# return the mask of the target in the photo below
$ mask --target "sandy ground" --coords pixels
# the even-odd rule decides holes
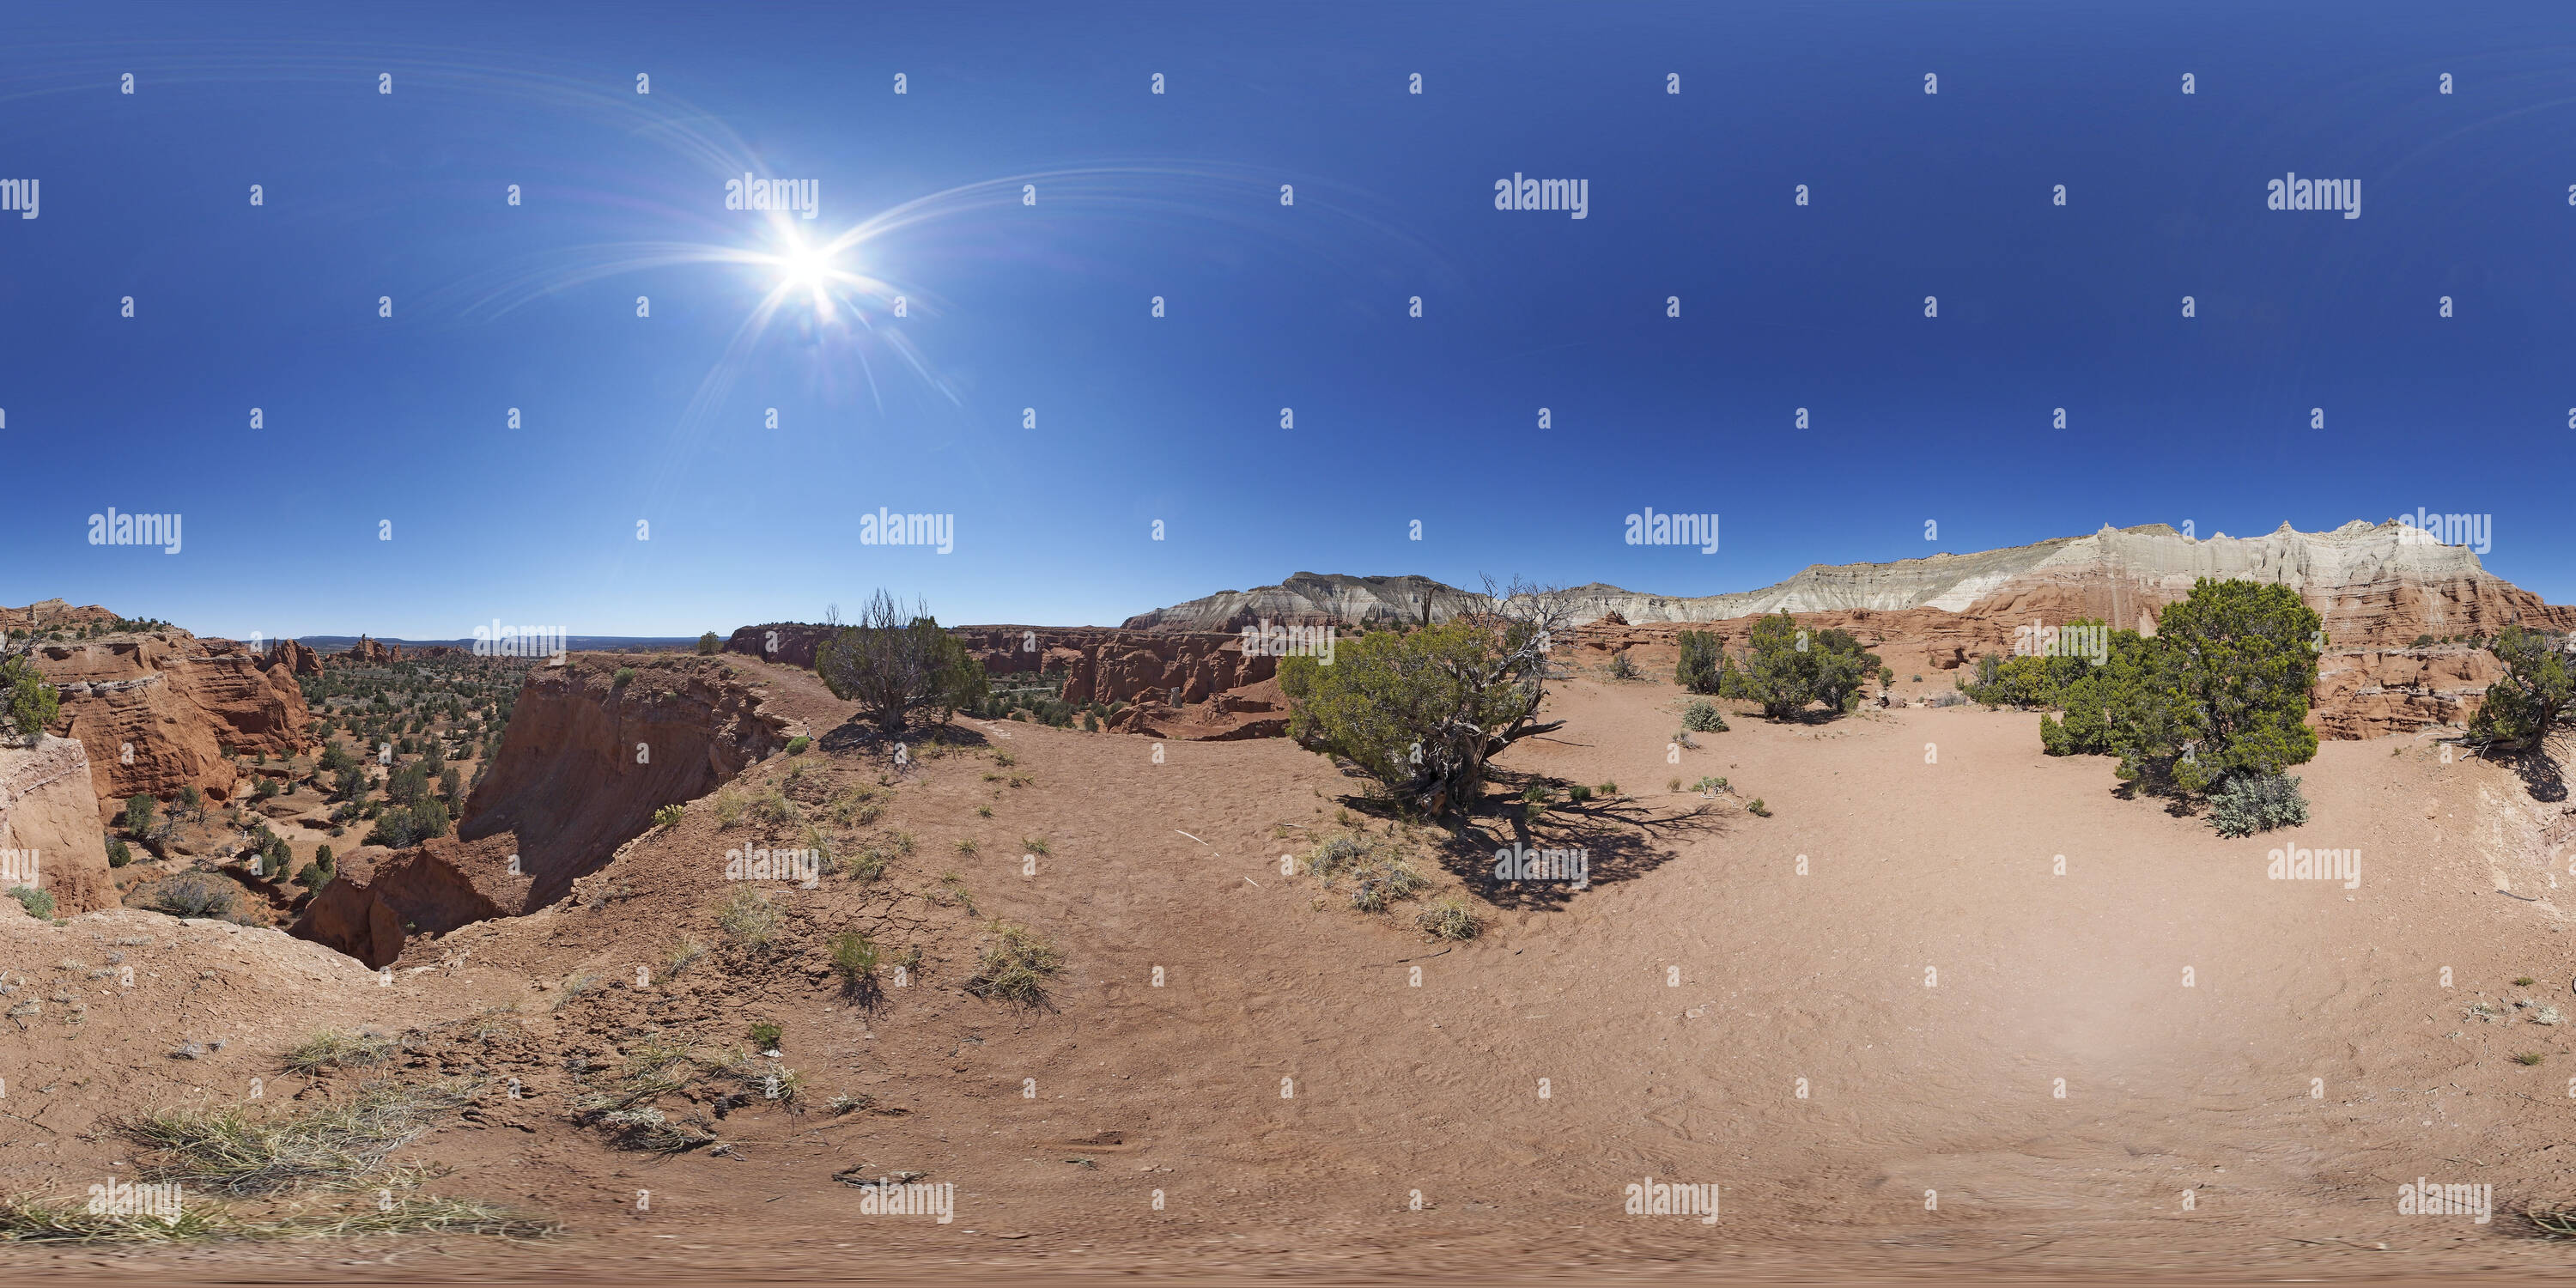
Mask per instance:
[[[2567,1026],[2532,1022],[2541,1005],[2576,1015],[2575,961],[2554,890],[2574,854],[2565,804],[2536,804],[2512,774],[2405,739],[2327,744],[2304,773],[2313,819],[2294,833],[2235,840],[2115,793],[2108,760],[2042,756],[2033,715],[1907,708],[1797,726],[1745,716],[1675,752],[1676,689],[1580,679],[1553,700],[1568,727],[1505,756],[1506,773],[1622,787],[1627,794],[1540,831],[1591,853],[1591,889],[1467,887],[1490,919],[1483,938],[1444,950],[1395,915],[1358,914],[1279,861],[1336,824],[1360,784],[1286,742],[1179,743],[974,721],[987,747],[899,771],[886,815],[849,844],[910,832],[918,847],[881,881],[778,889],[794,926],[778,954],[631,984],[681,934],[710,938],[726,848],[765,842],[693,805],[681,826],[636,841],[563,906],[412,945],[388,990],[354,968],[285,1008],[263,991],[185,1021],[240,1026],[243,1039],[171,1073],[179,1018],[131,1003],[81,1036],[0,1028],[9,1077],[0,1186],[67,1195],[129,1159],[98,1115],[276,1075],[277,1048],[320,1024],[430,1026],[517,1004],[506,1039],[424,1038],[423,1066],[523,1082],[421,1142],[445,1192],[520,1203],[566,1219],[566,1239],[517,1247],[476,1239],[222,1247],[185,1253],[0,1249],[0,1264],[26,1274],[287,1279],[835,1278],[949,1272],[1387,1279],[1706,1276],[1823,1283],[1885,1278],[2458,1278],[2492,1267],[2526,1278],[2570,1265],[2567,1247],[2524,1237],[2511,1212],[2576,1195],[2559,1150],[2576,1092]],[[759,1018],[781,1021],[807,1106],[737,1108],[720,1130],[737,1148],[658,1159],[615,1151],[565,1120],[566,1060],[654,1027],[721,1044]],[[1050,1009],[1025,1010],[962,991],[995,919],[1028,923],[1065,951]],[[862,1008],[823,975],[823,939],[846,926],[926,949],[924,976]],[[955,1186],[955,1221],[861,1214],[844,1169],[919,1171]],[[108,926],[40,927],[0,907],[9,970],[38,977]],[[2494,1220],[2398,1214],[2398,1186],[2416,1180],[2493,1185]],[[1720,1219],[1623,1214],[1624,1186],[1652,1179],[1720,1186]],[[2359,883],[2266,878],[2269,849],[2359,850]],[[845,712],[804,673],[755,663],[791,714],[827,729]],[[746,773],[753,787],[805,760],[836,783],[874,783],[885,764],[820,750]],[[1491,860],[1418,840],[1457,888]],[[949,871],[973,891],[974,912],[922,898]],[[894,1112],[828,1113],[823,1098],[863,1091]],[[587,971],[612,983],[558,1008],[564,978]],[[1664,786],[1722,774],[1735,790],[1712,799]],[[1050,850],[1023,876],[1026,837]]]

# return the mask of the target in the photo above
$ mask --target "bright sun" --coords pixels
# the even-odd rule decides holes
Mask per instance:
[[[826,284],[835,268],[830,257],[819,248],[796,245],[779,257],[779,267],[783,282],[790,285],[818,289]]]

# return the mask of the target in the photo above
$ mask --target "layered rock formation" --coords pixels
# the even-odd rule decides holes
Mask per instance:
[[[96,624],[112,624],[118,620],[117,614],[99,605],[75,607],[58,597],[20,608],[0,607],[0,635],[12,630],[28,630],[39,634],[57,630],[80,630]]]
[[[165,800],[190,784],[217,801],[231,797],[238,775],[221,748],[286,757],[311,749],[310,714],[286,654],[257,652],[231,640],[197,638],[184,631],[170,630],[36,644],[29,656],[61,695],[61,709],[51,731],[79,740],[86,748],[101,811],[113,811],[125,796],[140,792]]]
[[[0,746],[0,875],[0,886],[31,885],[54,895],[58,917],[118,906],[118,898],[110,874],[101,822],[91,784],[91,767],[81,742],[43,735],[33,747]]]
[[[521,910],[552,902],[649,823],[655,808],[704,795],[751,763],[781,749],[793,734],[788,720],[764,710],[758,693],[712,668],[643,668],[629,685],[615,686],[612,674],[626,659],[588,655],[563,665],[532,668],[516,702],[499,754],[468,800],[459,835],[469,841],[513,832],[528,886]]]
[[[724,650],[769,661],[812,669],[819,644],[831,636],[834,628],[815,623],[770,623],[739,628],[725,641]]]
[[[1658,597],[1599,583],[1571,589],[1580,642],[1601,650],[1669,650],[1682,626],[1716,632],[1730,649],[1743,649],[1755,617],[1786,610],[1812,629],[1851,629],[1900,672],[1949,671],[2012,648],[2016,626],[2098,618],[2150,633],[2162,607],[2185,598],[2200,577],[2288,584],[2323,618],[2328,638],[2311,720],[2328,737],[2363,737],[2467,720],[2497,669],[2492,656],[2473,649],[2426,653],[2406,647],[2419,636],[2490,635],[2509,622],[2558,631],[2576,629],[2576,607],[2554,606],[2488,573],[2468,547],[2440,545],[2393,521],[2375,525],[2355,521],[2329,532],[2300,533],[2285,525],[2264,537],[2191,539],[2160,523],[2004,549],[1878,564],[1817,565],[1761,590],[1704,597]],[[1404,603],[1444,621],[1464,602],[1463,592],[1418,578],[1334,578],[1302,573],[1277,587],[1216,595],[1129,619],[1158,632],[1241,626],[1247,617],[1301,624],[1328,620],[1345,626],[1405,617]]]
[[[1754,591],[1699,597],[1657,596],[1596,583],[1569,590],[1585,622],[1614,614],[1627,623],[1717,622],[1781,611],[1798,614],[1929,609],[2000,623],[2100,618],[2131,626],[2187,594],[2201,576],[2288,584],[2324,617],[2330,639],[2344,645],[2402,646],[2421,634],[2491,633],[2509,622],[2561,630],[2576,628],[2576,607],[2552,606],[2486,572],[2469,547],[2437,545],[2392,520],[2374,526],[2357,520],[2329,532],[2301,533],[2285,525],[2264,537],[2194,539],[2160,523],[1971,554],[1941,554],[1890,563],[1811,566],[1783,582]],[[1247,611],[1354,625],[1385,618],[1392,605],[1361,590],[1386,582],[1419,599],[1434,621],[1448,618],[1464,593],[1421,578],[1339,578],[1300,574],[1280,586],[1213,596],[1130,618],[1129,625],[1174,630],[1234,629]]]
[[[1122,626],[1132,630],[1233,631],[1265,621],[1282,625],[1390,626],[1445,621],[1469,602],[1468,592],[1416,575],[1366,577],[1299,572],[1277,585],[1246,591],[1227,591],[1128,618]]]
[[[1024,626],[969,626],[952,631],[984,665],[989,679],[1058,671],[1066,677],[1060,696],[1068,702],[1131,703],[1108,723],[1111,730],[1186,740],[1218,740],[1277,735],[1285,731],[1287,708],[1274,680],[1278,659],[1258,652],[1247,654],[1240,634],[1151,632],[1104,628],[1043,628]]]

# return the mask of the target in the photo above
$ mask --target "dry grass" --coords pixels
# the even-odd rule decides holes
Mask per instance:
[[[719,905],[716,912],[717,924],[729,940],[747,952],[764,952],[774,940],[781,926],[782,916],[773,901],[762,891],[746,888],[736,890]]]
[[[1035,1007],[1046,1003],[1045,983],[1064,965],[1061,954],[1048,940],[1026,927],[1008,923],[996,923],[980,956],[977,973],[964,983],[968,993]]]
[[[28,1195],[0,1201],[0,1241],[96,1244],[173,1244],[238,1240],[293,1240],[399,1234],[473,1234],[515,1239],[548,1238],[560,1233],[563,1225],[555,1219],[470,1200],[434,1197],[405,1197],[386,1207],[370,1199],[320,1211],[301,1208],[267,1219],[239,1214],[224,1204],[186,1205],[174,1220],[89,1214],[81,1201],[52,1202]]]
[[[395,1044],[391,1038],[369,1031],[350,1033],[327,1029],[319,1031],[290,1049],[285,1056],[285,1067],[293,1072],[310,1075],[331,1068],[354,1068],[380,1064],[394,1052]]]
[[[232,1195],[264,1194],[307,1183],[348,1181],[380,1172],[393,1152],[428,1132],[440,1117],[471,1099],[470,1084],[411,1086],[381,1081],[368,1084],[348,1099],[255,1114],[242,1104],[166,1109],[118,1123],[118,1131],[148,1151],[141,1168],[147,1180],[170,1181]]]
[[[1416,924],[1427,934],[1437,940],[1462,941],[1476,938],[1482,930],[1482,920],[1462,899],[1452,896],[1437,901],[1417,915]]]
[[[1347,833],[1319,841],[1306,855],[1306,872],[1317,877],[1327,889],[1342,888],[1351,907],[1366,912],[1381,912],[1395,901],[1415,896],[1430,883],[1409,860],[1360,834]]]

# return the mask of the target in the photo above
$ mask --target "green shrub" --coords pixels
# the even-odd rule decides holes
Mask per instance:
[[[1727,731],[1729,727],[1724,720],[1722,714],[1714,704],[1701,700],[1694,699],[1686,705],[1683,714],[1684,729],[1699,732]]]
[[[261,777],[252,793],[254,801],[263,801],[271,799],[280,794],[281,788],[277,780]]]
[[[2212,823],[2222,836],[2239,837],[2280,827],[2304,825],[2309,818],[2309,807],[2300,789],[2300,778],[2280,775],[2243,774],[2228,780],[2210,797]]]
[[[1569,786],[1567,793],[1569,801],[1572,805],[1580,806],[1586,804],[1591,800],[1594,793],[1592,788],[1586,785],[1577,784]]]
[[[132,862],[132,852],[127,842],[121,839],[108,841],[107,852],[109,864],[112,868],[126,866]]]
[[[6,892],[7,896],[16,899],[30,916],[46,920],[52,919],[56,908],[56,903],[51,893],[35,887],[21,885],[9,888]]]
[[[714,632],[705,632],[697,641],[696,650],[699,655],[715,655],[721,650],[722,642]]]
[[[1763,799],[1755,798],[1746,807],[1748,812],[1760,817],[1769,817],[1770,814]]]
[[[613,674],[612,683],[613,688],[623,688],[630,684],[635,678],[637,673],[634,667],[618,667]]]
[[[753,1043],[756,1050],[764,1051],[777,1049],[783,1037],[783,1027],[774,1021],[755,1021],[746,1028],[746,1037]]]
[[[900,735],[918,716],[930,715],[943,724],[959,709],[969,709],[988,694],[984,665],[969,652],[963,641],[940,628],[924,604],[903,610],[889,593],[879,589],[863,609],[858,623],[840,630],[817,646],[814,669],[835,697],[859,704],[862,716],[885,736]]]
[[[319,863],[308,862],[294,875],[294,882],[310,891],[317,891],[329,884],[333,877],[331,871]]]
[[[1614,680],[1627,681],[1640,678],[1641,673],[1627,653],[1623,651],[1613,655],[1608,666],[1609,677]]]
[[[12,656],[0,661],[0,698],[5,698],[7,723],[20,737],[33,740],[41,736],[46,725],[55,718],[60,708],[57,689],[45,682],[31,661],[21,656]]]
[[[157,803],[149,794],[137,793],[126,799],[121,821],[125,831],[131,836],[142,837],[151,830]]]
[[[1679,634],[1680,655],[1676,675],[1677,681],[1688,693],[1714,695],[1720,692],[1720,666],[1723,655],[1719,636],[1713,632],[1685,630]]]
[[[799,735],[787,742],[786,750],[789,755],[801,755],[810,747],[812,740],[809,736]]]
[[[397,806],[383,810],[365,839],[367,843],[398,849],[410,847],[421,839],[421,833],[411,811]]]
[[[2505,676],[2489,686],[2470,730],[2473,741],[2515,750],[2537,745],[2554,727],[2576,721],[2576,657],[2550,636],[2510,624],[2499,633],[2490,649],[2507,670]]]
[[[423,797],[411,810],[415,828],[421,838],[426,839],[445,835],[449,829],[451,821],[446,806],[437,797]]]
[[[652,817],[652,825],[657,828],[669,828],[677,825],[685,816],[685,807],[678,803],[668,803],[657,808]]]

